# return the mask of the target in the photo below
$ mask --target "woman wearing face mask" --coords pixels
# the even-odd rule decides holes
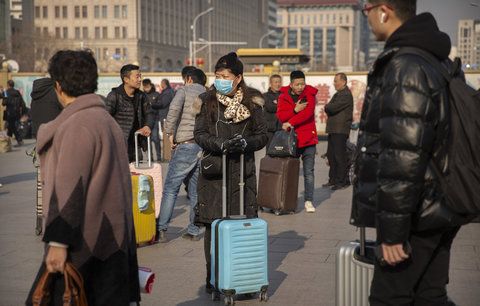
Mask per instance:
[[[219,162],[208,165],[201,163],[200,175],[198,179],[198,203],[196,211],[196,222],[206,225],[205,241],[204,245],[207,271],[206,284],[206,292],[211,294],[212,288],[210,284],[210,252],[211,224],[214,220],[222,217],[222,180],[221,157],[222,153],[227,153],[227,215],[238,215],[240,210],[239,205],[239,166],[240,154],[244,152],[245,164],[244,172],[245,186],[245,214],[249,217],[257,217],[256,188],[256,177],[254,152],[263,148],[267,141],[267,130],[262,108],[264,101],[260,92],[246,85],[243,78],[243,65],[235,53],[229,53],[219,59],[215,67],[215,83],[206,93],[200,95],[195,107],[198,113],[196,120],[194,132],[195,141],[204,151],[204,156],[214,157]],[[209,167],[206,171],[203,167]]]

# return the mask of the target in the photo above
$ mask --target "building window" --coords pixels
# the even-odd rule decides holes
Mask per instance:
[[[320,15],[319,18],[319,23],[322,24],[323,22],[323,15]]]
[[[67,17],[68,19],[68,10],[67,6],[62,6],[62,17],[66,19]]]
[[[88,27],[83,27],[82,30],[82,35],[84,39],[88,39]]]
[[[60,6],[55,6],[54,8],[55,14],[55,18],[60,18]]]
[[[39,6],[35,6],[35,18],[38,18],[36,19],[40,18],[40,8]]]
[[[75,39],[80,39],[80,27],[75,27]]]
[[[108,6],[104,5],[102,7],[102,18],[107,18],[107,7]]]
[[[57,39],[61,38],[61,28],[59,27],[55,27],[55,36]]]
[[[123,19],[127,18],[127,5],[122,5],[122,18],[125,18]]]
[[[68,39],[68,29],[67,27],[63,27],[63,37],[64,39]]]
[[[127,27],[122,27],[122,38],[127,38]]]
[[[46,37],[50,36],[49,35],[48,31],[48,27],[43,27],[43,35]]]
[[[104,39],[108,38],[108,28],[106,27],[102,27],[102,38]]]
[[[294,24],[297,25],[298,23],[298,17],[296,14],[294,17]]]
[[[117,60],[121,59],[121,48],[116,48],[115,51],[115,57]]]
[[[120,38],[120,27],[115,27],[114,30],[114,36],[116,39]]]
[[[108,48],[103,48],[103,59],[106,60],[108,59],[109,53]]]
[[[301,48],[305,53],[309,54],[310,52],[310,29],[308,28],[305,28],[301,29]]]
[[[339,15],[339,24],[343,24],[343,15]]]
[[[96,19],[100,18],[100,7],[99,5],[95,5],[94,8],[94,18]]]
[[[87,18],[88,16],[87,6],[82,6],[82,16],[83,18]]]
[[[120,18],[120,7],[119,5],[115,5],[114,8],[114,18],[116,18],[116,19]]]
[[[99,39],[101,38],[100,33],[101,33],[100,31],[100,27],[95,27],[95,31],[94,29],[95,34],[93,35],[95,35],[95,39]]]
[[[35,30],[36,35],[39,36],[41,35],[41,28],[40,27],[36,27]]]
[[[349,24],[349,15],[346,15],[346,23]]]
[[[123,58],[126,59],[127,59],[128,55],[128,53],[127,48],[123,48]]]
[[[75,18],[80,18],[80,6],[75,6],[74,9],[74,14]]]
[[[327,29],[327,60],[329,64],[335,64],[336,60],[336,31],[333,27],[333,29]]]
[[[48,8],[47,6],[43,6],[42,8],[43,12],[43,18],[48,18]]]
[[[320,62],[322,62],[323,52],[323,29],[321,28],[316,28],[318,29],[314,29],[314,38],[313,42],[314,46],[314,56],[317,63]]]
[[[290,48],[297,48],[297,30],[295,29],[288,29],[288,43],[287,47]]]

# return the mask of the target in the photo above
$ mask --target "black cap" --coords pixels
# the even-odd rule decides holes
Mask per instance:
[[[294,71],[292,71],[290,75],[290,80],[291,82],[296,79],[301,79],[301,78],[305,79],[305,75],[302,71],[296,70]]]
[[[218,61],[215,66],[215,71],[217,71],[223,69],[229,69],[233,74],[238,75],[243,74],[243,63],[239,60],[237,55],[235,52],[231,52],[226,55],[221,57]]]

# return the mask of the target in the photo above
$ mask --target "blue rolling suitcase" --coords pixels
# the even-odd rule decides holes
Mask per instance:
[[[260,292],[260,301],[267,301],[268,275],[268,254],[267,250],[268,240],[268,228],[265,220],[258,218],[245,218],[244,213],[244,157],[242,153],[240,160],[240,216],[226,216],[226,154],[222,156],[223,179],[222,188],[223,218],[215,220],[212,224],[211,249],[211,284],[215,289],[211,296],[213,300],[219,299],[221,293],[225,296],[225,305],[233,305],[235,301],[235,295],[242,294],[251,296]]]

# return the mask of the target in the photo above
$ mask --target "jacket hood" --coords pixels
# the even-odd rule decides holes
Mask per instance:
[[[42,153],[42,152],[51,141],[61,124],[68,120],[69,117],[82,110],[89,108],[96,107],[100,107],[105,109],[105,104],[99,96],[95,94],[88,94],[77,97],[74,102],[69,105],[58,115],[56,119],[47,123],[41,125],[37,137],[37,141],[36,146],[38,153]]]
[[[451,48],[451,42],[449,36],[445,33],[440,31],[436,21],[432,14],[428,13],[422,13],[408,20],[393,33],[386,42],[385,49],[388,49],[396,47],[415,47],[424,50],[433,54],[440,60],[444,60],[448,58]]]
[[[32,88],[32,91],[30,95],[33,100],[37,100],[40,99],[45,96],[52,93],[52,90],[54,93],[54,83],[52,79],[48,78],[42,78],[40,79],[34,80]]]
[[[315,88],[309,85],[306,85],[304,90],[301,95],[305,94],[306,95],[311,95],[315,96],[317,94],[318,90]],[[288,86],[285,86],[281,87],[280,92],[284,94],[289,94],[290,86],[286,85]]]

